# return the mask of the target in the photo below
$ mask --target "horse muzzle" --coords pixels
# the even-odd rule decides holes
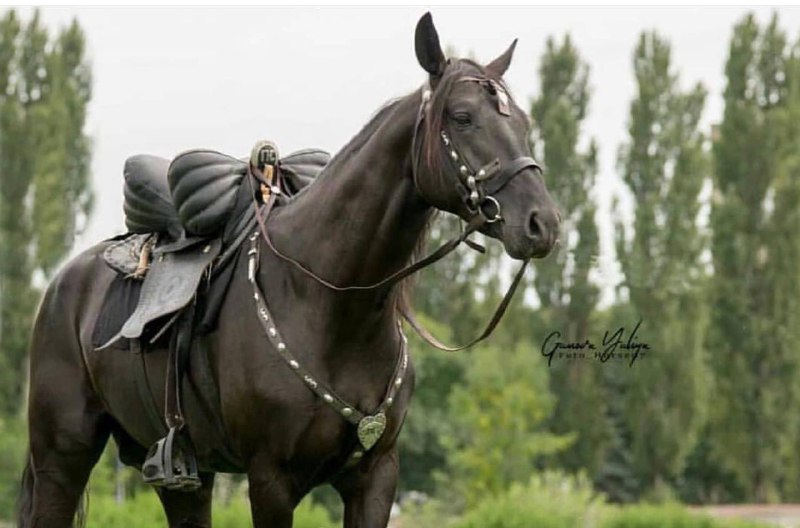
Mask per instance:
[[[542,209],[535,207],[528,213],[526,221],[520,225],[514,225],[507,223],[503,223],[501,237],[506,251],[510,257],[522,260],[530,258],[544,258],[551,252],[559,237],[560,225],[560,217],[556,209]]]

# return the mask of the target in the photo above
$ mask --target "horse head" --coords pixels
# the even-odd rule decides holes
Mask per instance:
[[[511,61],[517,40],[500,56],[485,66],[466,59],[447,59],[442,51],[437,33],[429,13],[421,18],[416,29],[415,46],[418,62],[429,75],[428,84],[424,90],[414,138],[414,182],[421,197],[431,206],[457,215],[489,236],[501,240],[509,256],[518,259],[547,256],[558,239],[560,215],[543,181],[541,169],[529,155],[530,120],[512,99],[502,78]]]

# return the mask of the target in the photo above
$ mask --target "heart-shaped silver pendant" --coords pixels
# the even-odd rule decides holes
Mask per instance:
[[[359,421],[357,429],[358,438],[365,450],[369,450],[375,445],[382,435],[386,427],[386,418],[385,413],[381,412],[373,416],[366,416]]]

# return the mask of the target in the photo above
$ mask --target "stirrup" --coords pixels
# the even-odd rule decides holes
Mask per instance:
[[[196,458],[190,445],[179,437],[179,430],[175,427],[171,427],[167,436],[157,441],[148,451],[142,470],[144,482],[151,485],[172,490],[185,491],[194,491],[201,487],[201,482],[198,473]]]

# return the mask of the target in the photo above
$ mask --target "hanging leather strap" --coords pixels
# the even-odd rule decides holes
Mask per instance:
[[[302,272],[329,289],[340,292],[372,290],[384,287],[391,287],[414,273],[438,261],[456,249],[461,243],[466,241],[468,236],[487,222],[484,215],[475,215],[463,231],[457,236],[449,240],[432,253],[425,257],[405,267],[374,283],[366,285],[358,285],[342,286],[334,284],[321,277],[296,260],[286,255],[276,248],[270,238],[265,224],[264,215],[257,211],[257,217],[261,234],[266,244],[274,254],[283,260],[292,264]]]
[[[405,306],[401,307],[401,314],[420,337],[430,345],[442,351],[453,352],[462,350],[470,347],[484,340],[490,336],[502,318],[507,309],[524,274],[529,262],[527,259],[520,267],[515,276],[509,288],[494,313],[491,319],[481,334],[465,345],[457,346],[449,346],[442,343],[425,328],[421,324],[416,318],[410,307]]]

